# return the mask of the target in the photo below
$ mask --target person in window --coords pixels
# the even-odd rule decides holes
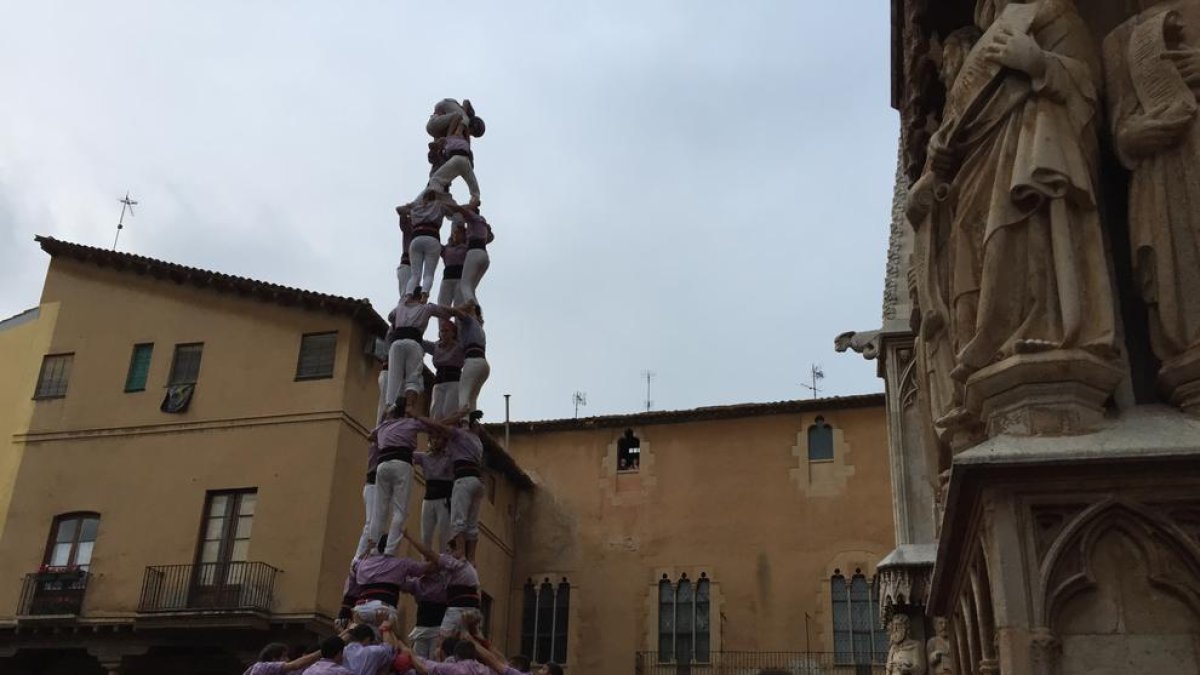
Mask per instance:
[[[384,554],[377,548],[368,556],[353,561],[344,585],[343,600],[336,624],[340,628],[344,628],[353,616],[356,622],[378,628],[387,620],[396,625],[399,598],[408,578],[420,576],[440,564],[436,556],[426,556],[424,560],[411,559]]]
[[[252,665],[245,671],[244,675],[280,675],[305,669],[318,661],[322,656],[322,651],[315,651],[289,661],[288,656],[288,646],[282,643],[270,643],[261,650],[258,661]]]
[[[353,672],[343,666],[343,654],[345,646],[345,640],[337,635],[324,640],[321,644],[320,659],[303,672],[307,675],[354,675]]]

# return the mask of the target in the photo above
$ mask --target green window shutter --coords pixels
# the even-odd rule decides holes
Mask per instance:
[[[129,392],[145,391],[153,348],[153,343],[135,344],[131,357],[124,391]]]

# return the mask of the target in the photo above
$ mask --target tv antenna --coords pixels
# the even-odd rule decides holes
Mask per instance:
[[[579,406],[587,406],[587,396],[585,392],[576,391],[573,395],[573,400],[575,413],[575,417],[577,420],[579,413]]]
[[[116,232],[114,239],[113,250],[116,250],[120,234],[123,227],[123,220],[127,209],[132,218],[134,214],[133,207],[138,204],[138,201],[131,199],[128,190],[125,197],[118,201],[123,204]]]
[[[651,382],[656,376],[656,372],[649,370],[644,370],[640,373],[646,382],[646,391],[645,408],[648,413],[652,408],[653,402],[651,398]]]
[[[818,393],[822,391],[817,385],[818,380],[824,379],[825,375],[821,366],[815,364],[811,366],[811,385],[801,383],[801,386],[811,391],[815,400],[818,396]]]

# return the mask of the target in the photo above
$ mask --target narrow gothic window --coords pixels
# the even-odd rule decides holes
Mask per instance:
[[[658,662],[663,663],[708,663],[710,659],[711,636],[710,632],[711,620],[710,581],[704,573],[695,583],[684,573],[674,585],[665,574],[659,584],[659,645]]]
[[[837,569],[831,579],[831,590],[835,659],[838,664],[862,664],[885,663],[888,646],[887,636],[878,623],[878,589],[857,568],[849,581]]]
[[[535,585],[531,579],[526,582],[523,591],[523,608],[521,636],[521,650],[536,663],[553,662],[563,664],[567,658],[569,618],[570,585],[564,577],[556,587],[547,577],[541,584]]]
[[[808,461],[832,460],[834,456],[833,449],[833,428],[819,415],[807,430],[808,446]]]

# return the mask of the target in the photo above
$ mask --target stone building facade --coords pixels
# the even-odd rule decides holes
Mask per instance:
[[[882,618],[897,627],[889,660],[895,672],[957,674],[1200,673],[1200,488],[1200,421],[1195,417],[1200,386],[1200,280],[1194,258],[1200,242],[1197,94],[1200,90],[1200,4],[1192,0],[1030,0],[893,0],[893,104],[901,115],[900,156],[882,328],[841,335],[837,345],[877,359],[886,387],[898,547],[880,563]]]
[[[302,646],[332,632],[346,568],[361,528],[366,436],[376,413],[378,366],[368,353],[385,322],[365,301],[325,295],[46,238],[39,243],[51,259],[39,306],[0,325],[0,553],[0,672],[36,675],[239,673],[265,642],[279,640]],[[490,428],[479,556],[487,633],[502,652],[560,661],[576,674],[709,672],[733,675],[777,668],[836,673],[881,672],[887,637],[872,618],[879,613],[876,563],[896,545],[889,517],[888,429],[881,394],[499,425]]]

